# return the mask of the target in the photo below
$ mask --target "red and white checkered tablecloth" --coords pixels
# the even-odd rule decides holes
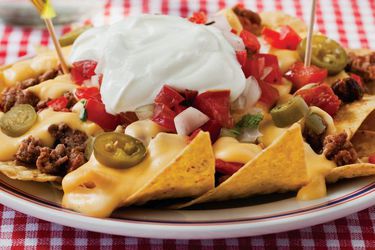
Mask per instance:
[[[169,240],[147,239],[115,236],[74,229],[34,218],[0,205],[0,249],[44,249],[97,248],[110,249],[114,247],[133,249],[243,249],[252,247],[258,249],[272,249],[278,247],[282,249],[375,249],[375,207],[360,212],[332,222],[300,230],[248,238],[209,240]],[[281,10],[302,18],[307,22],[309,12],[310,0],[193,0],[108,0],[105,5],[103,12],[95,16],[91,21],[96,25],[113,22],[126,15],[144,12],[169,14],[187,16],[193,11],[201,10],[212,13],[226,6],[231,6],[239,2],[244,3],[248,8],[259,11],[270,10]],[[353,48],[370,48],[375,49],[375,0],[318,0],[316,27],[322,32],[339,41],[345,46]],[[33,52],[34,44],[51,45],[47,30],[0,25],[0,65],[14,61],[19,57]],[[70,27],[57,27],[57,33],[66,32]]]

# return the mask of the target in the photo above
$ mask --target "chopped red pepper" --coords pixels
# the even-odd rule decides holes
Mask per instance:
[[[281,81],[282,75],[279,66],[277,57],[273,55],[269,54],[255,54],[250,59],[246,61],[245,67],[243,67],[243,70],[246,77],[253,76],[259,81],[262,80],[269,83],[276,84],[283,82]],[[269,68],[271,71],[265,76],[264,76],[266,68]]]
[[[201,12],[194,12],[191,17],[189,17],[188,21],[198,24],[205,24],[207,21],[207,16],[204,12],[200,11]]]
[[[299,44],[302,39],[301,38],[291,27],[287,25],[282,27],[279,32],[276,31],[266,27],[262,30],[262,34],[264,38],[264,40],[268,42],[272,47],[280,49],[296,50]]]
[[[71,71],[71,74],[72,78],[75,83],[80,85],[86,80],[92,79],[90,78],[95,75],[95,69],[97,65],[97,62],[92,60],[81,60],[83,61],[78,61],[73,63]]]
[[[324,81],[327,77],[328,72],[327,69],[322,69],[316,66],[312,65],[308,67],[305,67],[303,62],[297,62],[291,66],[290,70],[287,71],[284,76],[293,83],[293,87],[294,86],[296,90],[308,84],[313,83],[320,83]]]
[[[331,88],[328,84],[323,83],[315,87],[298,91],[297,94],[301,96],[309,106],[316,106],[327,112],[329,115],[333,116],[339,109],[341,103],[340,99],[336,96]]]
[[[65,112],[70,111],[67,108],[68,102],[69,102],[68,100],[65,96],[61,96],[61,97],[54,99],[48,102],[47,101],[47,106],[51,108],[55,111],[60,111]]]
[[[154,103],[159,104],[163,104],[167,106],[169,108],[173,110],[176,107],[183,101],[186,99],[181,95],[181,94],[171,87],[167,85],[164,85],[163,87],[156,97],[154,101]]]
[[[237,172],[240,168],[242,168],[244,164],[240,163],[231,162],[227,162],[219,159],[216,159],[215,162],[215,166],[216,172],[218,172],[225,175],[232,175]]]
[[[250,52],[250,54],[255,54],[259,52],[261,46],[256,36],[250,32],[244,29],[244,30],[241,31],[240,36],[241,37],[248,52]]]
[[[85,106],[87,113],[87,119],[91,121],[96,123],[105,130],[110,131],[115,129],[116,127],[120,122],[117,116],[107,113],[105,109],[105,105],[101,102],[97,100],[93,99],[88,99],[86,104]]]
[[[157,103],[155,104],[154,113],[152,119],[154,122],[165,128],[170,132],[176,132],[176,129],[174,123],[174,119],[176,115],[176,112],[170,109],[167,105],[161,103]]]
[[[101,101],[101,95],[99,89],[95,87],[79,87],[81,88],[77,88],[75,92],[75,97],[76,95],[77,99],[94,99],[100,101]]]
[[[245,51],[236,51],[236,56],[238,61],[242,67],[245,67],[247,59],[247,52]]]
[[[368,162],[372,164],[375,164],[375,152],[374,154],[370,155],[368,159]]]
[[[204,124],[201,128],[204,131],[209,132],[211,141],[211,143],[213,143],[219,138],[222,126],[221,128],[221,124],[214,120],[209,120],[208,122]]]
[[[262,92],[259,102],[263,103],[269,109],[275,105],[279,98],[279,94],[278,90],[269,84],[263,81],[258,81],[258,83],[260,87]]]
[[[203,93],[198,95],[195,99],[193,106],[199,110],[204,113],[212,119],[216,121],[223,127],[232,128],[234,124],[234,121],[231,115],[230,110],[230,90],[223,90],[221,91],[207,91]]]

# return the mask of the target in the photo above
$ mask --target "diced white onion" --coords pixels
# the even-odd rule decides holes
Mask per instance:
[[[78,101],[71,109],[72,112],[75,113],[80,114],[85,107],[85,104],[86,100],[84,99],[82,99]]]
[[[190,107],[183,111],[174,118],[174,123],[176,128],[177,134],[182,135],[188,135],[192,133],[195,130],[203,125],[207,122],[209,121],[209,117],[197,109],[193,108],[194,107]]]
[[[261,136],[262,135],[258,129],[259,128],[246,128],[242,129],[241,133],[237,138],[240,142],[253,143],[257,140],[257,138]]]
[[[151,118],[153,115],[154,109],[154,105],[152,104],[148,104],[150,105],[146,105],[139,107],[134,111],[139,120],[143,120]]]
[[[252,108],[254,106],[261,96],[261,90],[257,81],[253,76],[250,76],[246,81],[246,85],[244,90],[242,93],[236,100],[232,105],[232,109],[237,110],[248,110]]]

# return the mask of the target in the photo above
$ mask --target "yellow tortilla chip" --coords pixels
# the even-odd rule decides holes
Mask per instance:
[[[334,122],[338,133],[346,131],[349,139],[352,138],[361,125],[365,120],[375,109],[375,96],[371,96],[365,95],[362,100],[354,102],[349,104],[345,104],[339,111],[334,118]]]
[[[292,16],[289,15],[284,12],[280,11],[270,11],[268,12],[264,12],[260,13],[260,16],[262,20],[262,25],[273,29],[277,29],[283,26],[288,25],[294,29],[299,35],[303,37],[306,36],[307,30],[307,26],[304,22],[304,21],[296,17]]]
[[[326,181],[330,183],[334,183],[341,179],[353,178],[357,177],[361,177],[375,175],[375,164],[365,163],[361,163],[357,164],[353,164],[334,168],[330,173],[330,174],[326,176]]]
[[[114,169],[100,163],[92,156],[89,162],[64,177],[63,182],[64,197],[62,202],[63,206],[80,212],[87,215],[98,217],[107,217],[118,207],[144,203],[150,200],[155,200],[171,198],[194,197],[201,195],[214,187],[215,160],[209,134],[201,131],[188,145],[185,137],[172,134],[160,133],[150,142],[146,158],[138,165],[125,169]]]
[[[299,124],[295,124],[265,150],[225,181],[215,188],[209,191],[203,195],[187,203],[172,206],[172,208],[181,208],[204,202],[219,201],[247,197],[260,194],[266,194],[278,192],[295,191],[307,183],[308,179],[305,158],[303,139],[301,133],[301,128]]]
[[[22,166],[17,166],[15,162],[11,161],[12,162],[1,162],[0,165],[0,172],[12,179],[26,181],[47,182],[61,182],[61,177],[59,176],[55,176],[42,173],[37,169],[32,169]]]
[[[375,153],[375,131],[363,130],[359,130],[353,137],[351,141],[357,152],[359,158],[367,157]]]

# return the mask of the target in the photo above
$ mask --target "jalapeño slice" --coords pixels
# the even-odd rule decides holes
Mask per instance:
[[[113,132],[108,132],[100,134],[96,137],[93,144],[93,148],[94,154],[97,160],[101,163],[109,167],[121,169],[129,168],[138,164],[145,158],[146,154],[146,149],[142,142],[130,136],[121,133]]]
[[[60,37],[59,40],[60,45],[64,47],[67,46],[72,45],[77,38],[84,32],[89,29],[92,28],[92,25],[87,25],[80,27],[69,32]]]
[[[327,69],[330,75],[334,75],[338,73],[344,69],[347,64],[348,60],[347,53],[340,44],[333,40],[323,35],[313,35],[312,40],[312,53],[311,62],[318,67]],[[301,41],[298,47],[298,52],[301,58],[304,58],[305,54],[306,44],[306,38]]]
[[[284,104],[277,106],[270,111],[274,124],[278,127],[286,127],[296,122],[302,118],[308,113],[309,109],[307,105],[303,99],[299,96],[296,96],[291,99],[285,104]]]
[[[322,117],[315,113],[311,112],[306,116],[305,121],[305,126],[310,130],[314,132],[315,134],[320,135],[326,131],[327,127]]]
[[[22,135],[28,131],[35,123],[37,119],[37,114],[32,106],[28,104],[20,104],[15,106],[2,116],[0,120],[0,127],[3,133],[9,136],[14,137],[18,137]]]

